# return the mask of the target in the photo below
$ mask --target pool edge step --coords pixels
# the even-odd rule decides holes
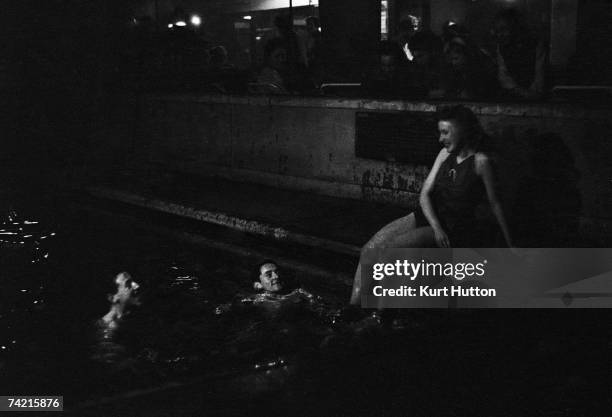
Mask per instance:
[[[273,258],[281,267],[307,274],[311,276],[335,281],[347,286],[352,286],[353,277],[352,274],[347,274],[346,271],[333,271],[327,268],[293,258],[279,255],[270,256],[268,252],[259,249],[209,238],[202,235],[151,224],[130,215],[119,214],[101,209],[95,207],[91,205],[79,203],[71,203],[71,207],[75,209],[84,209],[99,215],[112,216],[116,219],[128,220],[132,222],[137,221],[140,226],[159,234],[176,240],[219,250],[243,257],[250,258],[255,261],[259,260]]]
[[[281,241],[291,242],[353,256],[359,256],[360,250],[358,246],[332,240],[295,232],[282,227],[277,226],[254,220],[246,219],[217,212],[192,207],[172,202],[150,197],[127,191],[97,186],[95,187],[86,187],[86,191],[94,197],[118,201],[123,203],[167,213],[229,228],[240,231],[268,237]]]

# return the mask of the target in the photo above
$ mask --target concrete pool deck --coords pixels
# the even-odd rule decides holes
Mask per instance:
[[[358,256],[360,248],[380,227],[401,216],[407,214],[408,210],[386,204],[325,196],[304,192],[281,189],[256,184],[235,182],[215,177],[198,177],[175,174],[148,180],[138,177],[119,178],[86,188],[88,193],[97,198],[107,199],[226,227],[243,232],[264,236],[282,242],[290,242],[351,256]]]

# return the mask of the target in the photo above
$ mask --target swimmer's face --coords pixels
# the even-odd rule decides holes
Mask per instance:
[[[262,287],[265,291],[270,292],[277,292],[282,289],[282,285],[279,277],[278,272],[277,266],[273,263],[267,263],[261,266],[260,271],[259,279]]]
[[[456,123],[452,121],[448,120],[440,120],[438,123],[439,137],[439,141],[442,146],[446,148],[449,153],[458,153],[462,149],[463,145],[463,141],[459,130]]]
[[[115,279],[115,282],[119,289],[124,288],[135,290],[139,288],[139,286],[136,282],[132,280],[131,276],[127,273],[123,272],[117,275]]]
[[[120,286],[124,286],[126,282],[127,282],[129,278],[124,273],[120,273],[116,275],[115,281],[116,285]]]

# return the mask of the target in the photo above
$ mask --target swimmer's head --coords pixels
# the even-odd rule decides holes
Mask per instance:
[[[115,281],[116,285],[117,285],[119,289],[124,288],[132,290],[136,290],[139,288],[139,284],[135,282],[131,276],[128,272],[121,272],[116,276]]]
[[[282,283],[279,274],[278,266],[275,262],[270,260],[267,260],[259,264],[258,271],[258,276],[256,281],[254,281],[254,288],[258,290],[262,290],[274,293],[278,292],[282,290]]]

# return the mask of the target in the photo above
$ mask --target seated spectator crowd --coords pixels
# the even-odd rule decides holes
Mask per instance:
[[[158,74],[150,75],[149,84],[158,89],[167,84],[166,89],[183,89],[202,92],[284,94],[322,94],[321,85],[327,83],[361,83],[359,94],[376,97],[430,99],[480,100],[485,99],[539,99],[546,93],[546,51],[542,42],[529,33],[521,15],[515,9],[506,9],[496,15],[491,29],[495,42],[494,49],[487,50],[476,43],[466,27],[449,21],[444,25],[442,37],[426,30],[415,30],[408,20],[400,22],[400,33],[394,40],[381,41],[372,68],[364,69],[360,80],[346,80],[326,74],[321,52],[321,35],[319,19],[315,17],[306,18],[306,28],[296,32],[288,16],[278,15],[274,22],[274,35],[263,39],[263,64],[247,70],[240,69],[229,63],[228,50],[222,45],[211,46],[186,33],[175,32],[166,36],[164,54],[157,57]]]
[[[546,53],[542,43],[530,35],[519,14],[513,8],[497,13],[492,31],[495,39],[495,51],[486,51],[474,42],[468,29],[452,22],[445,24],[442,38],[428,31],[419,31],[403,37],[401,41],[381,41],[379,50],[377,67],[364,75],[363,84],[370,95],[440,99],[477,100],[482,99],[539,99],[545,94],[545,73]]]

